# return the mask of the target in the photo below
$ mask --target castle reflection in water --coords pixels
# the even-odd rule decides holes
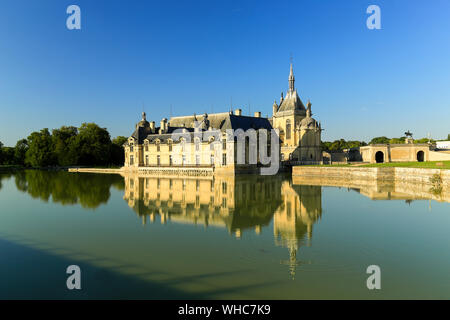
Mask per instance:
[[[321,186],[299,185],[293,185],[292,180],[284,177],[240,176],[216,176],[188,178],[148,177],[130,175],[124,177],[125,183],[125,190],[124,199],[142,220],[142,224],[151,223],[158,219],[164,224],[168,221],[187,224],[201,224],[206,227],[211,225],[225,228],[239,239],[244,231],[251,230],[259,234],[263,226],[268,226],[273,219],[273,228],[275,244],[287,248],[289,252],[289,260],[280,262],[289,265],[290,272],[293,278],[298,264],[297,255],[300,246],[309,242],[312,236],[313,225],[322,215],[322,193]]]

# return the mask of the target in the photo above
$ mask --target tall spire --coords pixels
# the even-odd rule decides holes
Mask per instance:
[[[294,84],[295,82],[295,78],[293,72],[293,65],[291,60],[290,68],[289,83],[289,90],[290,92],[294,92],[295,88]]]

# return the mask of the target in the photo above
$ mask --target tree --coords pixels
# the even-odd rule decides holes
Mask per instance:
[[[77,153],[70,149],[71,144],[75,139],[78,133],[78,128],[71,126],[63,126],[59,129],[52,129],[52,136],[53,148],[56,158],[58,165],[63,166],[76,165],[78,160]]]
[[[29,148],[28,142],[26,139],[22,139],[18,141],[17,142],[14,151],[14,160],[15,164],[22,165],[26,164],[25,163],[25,161],[26,153]]]
[[[3,152],[2,150],[3,148],[3,144],[0,140],[0,164],[3,164]]]
[[[11,165],[15,164],[14,157],[14,148],[12,147],[2,147],[2,164],[7,165]]]
[[[448,134],[447,139],[449,142],[450,140],[450,134]]]
[[[104,165],[108,164],[110,160],[111,144],[110,136],[106,128],[100,128],[96,123],[83,123],[79,129],[78,134],[71,142],[69,147],[72,154],[77,156],[77,164],[82,165]]]
[[[25,164],[35,167],[41,167],[53,165],[55,164],[55,156],[53,152],[52,138],[48,128],[44,128],[39,132],[34,132],[27,138],[29,147],[25,155]]]
[[[384,136],[380,137],[376,137],[372,139],[369,143],[370,144],[388,144],[390,141],[390,139]]]
[[[346,149],[356,148],[367,145],[367,143],[363,141],[347,141],[343,139],[339,139],[341,140],[336,140],[333,142],[322,142],[322,148],[323,150],[334,151],[340,151]]]
[[[421,138],[423,139],[419,139],[415,140],[415,143],[427,143],[431,140],[427,138]]]
[[[111,156],[110,160],[112,164],[123,166],[125,161],[123,144],[127,141],[127,138],[123,136],[118,136],[112,140]]]
[[[405,139],[405,137],[402,137],[398,138],[393,138],[389,140],[389,143],[392,144],[404,144],[405,142],[406,137]]]

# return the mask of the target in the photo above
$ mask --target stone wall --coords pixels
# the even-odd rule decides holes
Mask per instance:
[[[450,153],[449,153],[445,151],[429,151],[429,161],[450,161]]]
[[[68,172],[74,172],[93,173],[97,173],[114,174],[118,174],[122,173],[122,168],[118,169],[97,168],[70,168],[69,167]]]
[[[375,163],[377,162],[377,153],[379,153],[382,160],[381,162],[413,162],[421,160],[422,161],[432,161],[429,157],[429,152],[430,152],[428,144],[374,144],[368,146],[360,147],[360,151],[362,158],[364,162]],[[420,157],[419,153],[423,154]],[[423,159],[418,159],[421,157]]]
[[[292,168],[292,176],[324,176],[329,178],[350,179],[367,179],[390,180],[394,179],[393,173],[395,168],[370,168],[348,167],[314,167],[300,166],[296,166]]]

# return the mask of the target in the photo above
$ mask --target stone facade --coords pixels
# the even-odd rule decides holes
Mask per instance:
[[[272,131],[272,127],[268,119],[259,116],[253,117],[243,116],[239,109],[235,113],[229,112],[198,116],[175,117],[168,120],[163,118],[160,127],[155,127],[154,122],[149,123],[144,112],[141,121],[136,125],[136,129],[125,144],[125,168],[135,170],[143,170],[157,167],[160,172],[164,168],[178,168],[182,170],[188,168],[212,168],[216,171],[228,173],[243,172],[255,172],[262,166],[259,157],[253,162],[251,158],[252,153],[250,139],[245,139],[243,160],[239,163],[238,159],[239,143],[237,137],[229,135],[229,130],[236,133],[240,128],[244,133],[253,128],[255,135],[255,154],[259,155],[259,148],[263,145],[260,141],[261,134],[265,134],[268,142],[266,147],[269,154],[273,151],[270,143]],[[275,152],[279,152],[278,148]]]
[[[417,162],[427,161],[431,160],[429,156],[430,148],[428,144],[408,144],[375,144],[363,147],[360,147],[360,151],[362,158],[363,162],[373,163],[394,162],[412,162],[419,161]]]

